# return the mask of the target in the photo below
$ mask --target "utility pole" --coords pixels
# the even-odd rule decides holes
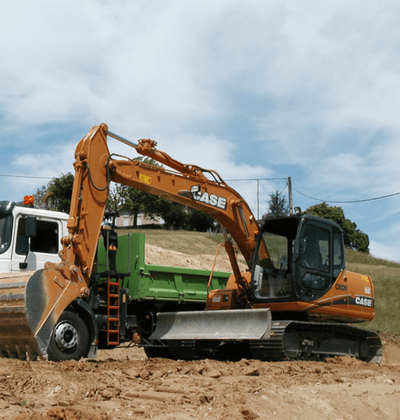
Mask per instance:
[[[288,177],[288,185],[289,203],[289,214],[292,215],[294,213],[293,208],[292,188],[291,178],[292,177]]]
[[[259,181],[261,180],[257,179],[257,220],[259,220]]]

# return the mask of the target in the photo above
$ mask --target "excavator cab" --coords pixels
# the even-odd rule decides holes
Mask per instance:
[[[345,266],[343,237],[341,229],[336,223],[310,215],[294,215],[285,217],[271,218],[266,220],[263,225],[252,257],[253,283],[254,298],[256,303],[286,301],[309,301],[318,299],[330,289]],[[265,246],[268,248],[273,265],[263,258]]]

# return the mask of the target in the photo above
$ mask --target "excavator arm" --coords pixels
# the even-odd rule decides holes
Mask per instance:
[[[135,148],[137,152],[173,169],[174,171],[160,167],[151,165],[135,160],[109,160],[110,177],[112,181],[130,186],[207,213],[217,219],[226,230],[230,233],[248,264],[254,247],[256,237],[259,231],[258,223],[244,199],[237,192],[224,182],[217,172],[204,169],[194,165],[185,165],[173,159],[165,153],[157,150],[155,141],[143,139],[136,145],[132,143],[130,145]],[[121,138],[112,133],[107,133],[115,138]],[[212,179],[207,178],[205,174],[209,174]]]
[[[141,140],[136,144],[109,132],[107,125],[102,124],[92,128],[77,146],[75,154],[75,174],[68,225],[68,235],[62,239],[62,249],[59,254],[61,261],[57,264],[47,263],[44,269],[36,272],[31,276],[3,279],[0,288],[0,348],[5,354],[23,357],[27,354],[32,358],[46,356],[55,325],[65,311],[75,301],[89,313],[90,309],[84,302],[90,293],[89,284],[111,181],[127,185],[170,200],[205,212],[216,218],[231,235],[249,265],[250,259],[259,227],[249,207],[240,195],[226,184],[216,172],[191,165],[184,165],[155,148],[156,144],[150,140]],[[134,160],[110,154],[107,144],[107,134],[135,148],[138,153],[150,157],[171,169],[151,165]],[[240,274],[232,244],[228,239],[226,245],[238,288],[246,290],[247,281]],[[95,348],[96,342],[91,342],[91,348]],[[61,343],[67,347],[69,343]],[[211,180],[205,174],[211,175]]]

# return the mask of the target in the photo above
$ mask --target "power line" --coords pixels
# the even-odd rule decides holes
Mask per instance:
[[[375,201],[388,198],[395,196],[400,195],[400,192],[398,192],[382,196],[365,199],[344,201],[328,200],[317,198],[311,196],[303,193],[292,187],[292,189],[302,196],[318,201],[323,202],[337,204],[347,204],[367,202],[371,201]],[[1,174],[0,173],[0,177],[18,178],[37,179],[52,179],[55,177],[37,176],[17,175]],[[279,180],[287,180],[287,178],[283,178],[277,177],[279,178],[258,178],[236,179],[230,179],[226,180],[227,182],[248,181],[256,181]],[[281,192],[286,188],[286,184],[282,189]]]
[[[53,179],[53,177],[35,176],[17,175],[4,175],[0,174],[0,177],[4,177],[21,178],[38,179]]]
[[[225,180],[226,182],[243,181],[256,181],[273,180],[287,180],[287,178],[253,178],[251,179],[247,178],[245,179],[229,179]]]
[[[18,175],[0,174],[0,177],[9,177],[20,178],[41,179],[52,179],[55,177],[39,176]],[[287,180],[287,178],[248,178],[246,179],[230,179],[226,180],[227,182],[244,181],[254,181],[275,180]]]
[[[388,198],[395,196],[400,195],[400,192],[398,192],[382,196],[364,199],[358,200],[339,201],[335,200],[325,200],[313,197],[303,193],[292,187],[292,190],[296,191],[299,194],[305,197],[312,199],[316,201],[329,203],[336,204],[349,204],[366,202],[375,201]],[[286,180],[289,178],[264,178],[262,179],[258,178],[253,179],[238,179],[226,180],[231,182],[234,181],[250,181],[271,180]],[[285,189],[287,185],[285,185],[280,192],[281,193]]]
[[[348,204],[366,202],[379,200],[384,199],[398,195],[400,195],[400,192],[390,194],[383,196],[371,198],[359,200],[340,201],[336,201],[324,200],[307,195],[301,192],[294,188],[292,189],[301,195],[302,195],[306,197],[317,201],[329,203],[340,204]]]

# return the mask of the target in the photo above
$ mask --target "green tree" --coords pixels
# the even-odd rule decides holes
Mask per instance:
[[[165,206],[165,211],[160,215],[164,220],[166,229],[174,230],[185,229],[187,226],[188,215],[183,205],[166,200]]]
[[[150,218],[154,218],[164,212],[165,205],[164,201],[168,201],[159,197],[129,186],[121,184],[115,184],[115,186],[110,190],[107,204],[107,208],[113,212],[120,211],[125,211],[132,215],[134,220],[134,227],[137,227],[138,214],[143,213]],[[133,160],[154,166],[162,166],[156,161],[146,157],[139,157]]]
[[[35,201],[38,203],[42,201],[42,200],[48,193],[53,193],[48,202],[48,208],[51,210],[60,211],[64,212],[69,213],[72,192],[74,177],[71,173],[66,173],[68,174],[63,174],[59,177],[53,178],[47,185],[42,187],[38,189],[35,195]]]
[[[41,203],[44,198],[48,193],[48,185],[45,185],[40,188],[39,187],[34,195],[35,206],[40,206]],[[50,204],[48,201],[48,206],[50,209]]]
[[[187,229],[200,232],[205,232],[211,228],[215,228],[217,221],[213,217],[206,213],[195,209],[190,209],[187,216]]]
[[[323,203],[310,207],[304,213],[310,214],[334,221],[342,228],[344,236],[344,243],[346,247],[363,252],[369,253],[369,239],[368,235],[357,229],[357,224],[345,218],[344,212],[341,207],[332,207],[323,202]]]
[[[275,217],[284,216],[289,214],[289,210],[287,202],[285,197],[277,190],[276,189],[275,193],[271,193],[270,196],[269,205],[269,209],[267,213],[263,215],[263,219],[267,217]]]
[[[107,201],[107,206],[106,204],[107,209],[113,213],[118,213],[121,209],[121,201],[119,195],[116,190],[116,186],[113,187],[113,184],[110,188]]]
[[[137,222],[138,214],[143,212],[144,208],[143,202],[145,193],[143,191],[121,184],[117,184],[112,194],[109,194],[108,205],[109,209],[114,211],[119,210],[125,211],[132,215],[134,219],[134,227],[137,227]]]

